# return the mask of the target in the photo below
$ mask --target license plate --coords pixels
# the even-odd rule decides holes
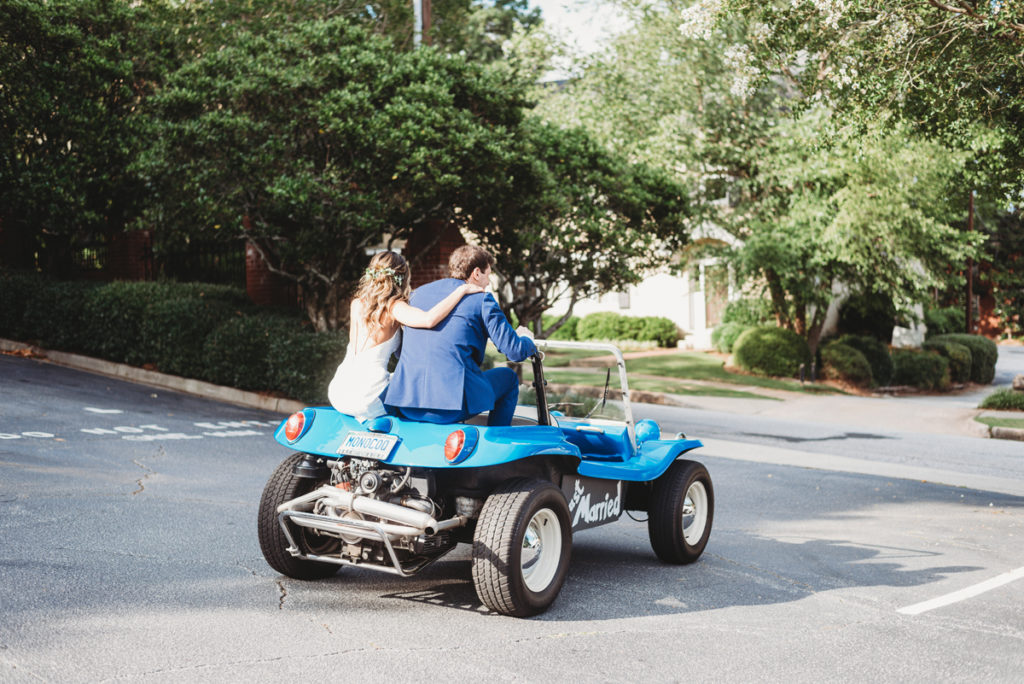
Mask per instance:
[[[397,435],[382,434],[367,432],[350,432],[346,437],[336,453],[345,455],[382,460],[386,460],[390,455],[399,439]]]

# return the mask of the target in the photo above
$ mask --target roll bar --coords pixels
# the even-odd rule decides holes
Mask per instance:
[[[624,358],[621,350],[615,345],[608,343],[549,340],[536,339],[535,342],[539,350],[545,351],[551,349],[575,349],[599,351],[606,351],[614,356],[618,367],[627,431],[634,454],[637,448],[634,421],[630,402],[627,376]],[[536,370],[540,363],[535,363],[535,381],[539,379],[541,386],[537,387],[538,401],[538,417],[543,413],[544,424],[550,424],[547,414],[547,402],[543,390],[543,375]]]

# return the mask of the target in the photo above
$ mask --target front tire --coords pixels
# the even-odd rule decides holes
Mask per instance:
[[[487,499],[481,511],[474,535],[472,557],[472,575],[477,595],[483,604],[497,613],[518,617],[532,616],[545,611],[556,599],[568,573],[572,542],[569,509],[562,491],[548,482],[525,478],[518,478],[503,483]]]
[[[297,477],[294,473],[294,466],[304,460],[305,454],[296,452],[284,460],[273,473],[265,486],[259,506],[258,521],[258,534],[260,547],[267,562],[276,571],[291,578],[303,580],[317,580],[333,576],[338,570],[338,565],[296,558],[287,551],[289,543],[279,523],[277,509],[280,504],[312,491],[320,483],[313,479]],[[313,537],[312,532],[303,529],[293,532],[297,543],[307,547],[299,550],[306,552],[312,550],[321,553],[336,545],[337,540],[321,536]]]
[[[714,511],[714,494],[710,475],[704,466],[697,462],[681,460],[673,463],[665,474],[655,481],[649,512],[648,529],[653,550],[663,562],[675,564],[687,564],[696,561],[702,554],[710,536]]]

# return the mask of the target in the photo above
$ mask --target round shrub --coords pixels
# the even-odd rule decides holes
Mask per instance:
[[[998,347],[993,341],[979,335],[961,334],[950,334],[933,337],[929,341],[939,342],[952,342],[963,345],[969,349],[971,354],[971,381],[982,384],[989,384],[993,381],[995,374],[995,368],[998,357]]]
[[[972,365],[972,355],[969,348],[961,344],[941,339],[933,338],[926,341],[921,347],[926,350],[938,352],[949,360],[949,364],[951,381],[955,383],[964,383],[970,381]]]
[[[279,391],[288,397],[312,404],[326,404],[328,386],[337,367],[344,358],[349,337],[346,331],[318,332],[303,330],[293,330],[274,337],[269,341],[267,361],[269,388]]]
[[[38,289],[43,281],[37,274],[30,272],[0,270],[0,337],[7,337],[17,340],[26,338],[23,322],[26,304],[33,292]]]
[[[574,341],[578,339],[577,334],[577,329],[580,319],[578,316],[570,316],[555,332],[549,335],[549,339]],[[560,317],[546,314],[542,316],[542,325],[546,328],[554,324]]]
[[[741,334],[752,327],[745,323],[737,322],[733,321],[724,323],[718,326],[712,331],[711,340],[712,346],[721,353],[732,353],[736,341]]]
[[[655,342],[660,347],[664,347],[668,348],[677,346],[679,338],[679,332],[677,326],[672,320],[665,317],[652,317],[642,317],[642,326],[640,330],[638,340]]]
[[[874,384],[881,386],[887,385],[891,380],[893,373],[893,363],[887,344],[873,337],[865,335],[844,335],[837,340],[841,344],[852,347],[862,353],[870,366]]]
[[[722,324],[731,323],[736,323],[751,327],[765,324],[772,319],[772,311],[771,304],[768,300],[759,298],[744,298],[730,301],[727,305],[722,315]]]
[[[958,307],[946,307],[928,310],[924,316],[924,322],[926,326],[926,337],[949,334],[964,333],[966,316],[964,308]]]
[[[851,346],[837,342],[833,342],[824,347],[821,352],[824,376],[829,379],[842,381],[858,386],[870,386],[873,382],[871,366],[865,356],[857,349]]]
[[[35,289],[27,294],[22,322],[22,334],[30,340],[36,341],[42,346],[50,349],[77,352],[84,351],[87,339],[85,329],[87,320],[84,305],[91,291],[96,289],[95,284],[78,282],[59,282],[40,279]]]
[[[235,315],[235,307],[224,301],[187,296],[151,302],[145,309],[139,326],[138,353],[146,359],[146,363],[153,363],[159,371],[185,377],[202,378],[206,364],[203,347],[206,339],[215,328]],[[178,292],[189,292],[184,288]]]
[[[612,340],[619,339],[620,321],[623,317],[618,314],[609,312],[598,312],[582,317],[577,326],[577,335],[580,340]]]
[[[1011,389],[1004,388],[998,390],[984,399],[979,405],[979,408],[985,409],[1002,410],[1015,410],[1024,411],[1024,392]]]
[[[85,313],[85,323],[83,328],[85,351],[101,358],[134,365],[141,365],[150,361],[139,343],[141,325],[148,307],[171,296],[168,284],[155,282],[113,282],[94,288],[88,295],[84,303]]]
[[[772,326],[762,326],[749,329],[741,334],[734,345],[734,358],[739,367],[751,372],[772,376],[793,377],[799,372],[800,365],[809,362],[810,354],[806,341],[794,332],[786,329]]]
[[[272,341],[295,330],[299,325],[294,321],[264,314],[245,316],[237,315],[220,324],[206,339],[203,348],[204,366],[202,378],[214,383],[246,390],[267,390],[272,388],[268,358]]]
[[[893,384],[911,386],[927,390],[947,390],[950,385],[949,363],[946,358],[935,352],[916,350],[894,350],[892,357],[894,366]]]

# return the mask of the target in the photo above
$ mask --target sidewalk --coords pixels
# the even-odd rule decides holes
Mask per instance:
[[[775,400],[679,395],[634,390],[630,392],[632,401],[785,419],[827,422],[831,420],[876,429],[975,436],[1024,441],[1024,430],[1012,428],[990,428],[974,419],[980,415],[999,417],[1024,417],[1014,412],[983,411],[975,408],[977,401],[972,397],[870,397],[811,394],[699,381],[699,383],[761,395]],[[216,385],[198,380],[179,377],[75,354],[52,351],[0,338],[0,352],[16,353],[80,370],[247,407],[288,414],[304,407],[300,402]],[[574,391],[599,396],[604,392],[602,387],[574,386]],[[610,392],[610,398],[615,398],[619,392]]]

